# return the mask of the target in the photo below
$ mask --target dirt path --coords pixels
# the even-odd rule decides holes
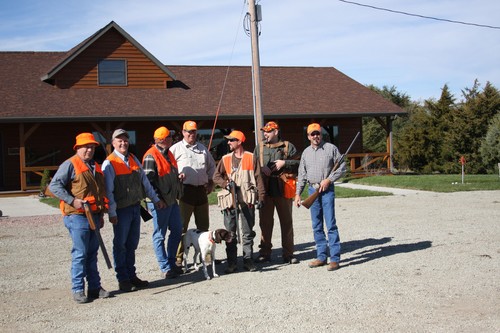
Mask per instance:
[[[143,222],[140,246],[137,253],[137,265],[139,276],[151,282],[151,288],[132,293],[119,293],[113,271],[106,269],[101,255],[98,260],[103,286],[114,293],[114,297],[82,305],[73,302],[70,293],[70,241],[59,215],[0,218],[0,332],[204,332],[325,332],[329,331],[362,332],[500,332],[500,191],[441,194],[426,192],[372,198],[338,199],[336,203],[338,224],[343,245],[341,269],[335,272],[327,272],[324,268],[310,269],[306,265],[315,255],[309,215],[307,209],[294,209],[296,250],[301,264],[288,266],[281,263],[281,243],[278,237],[274,241],[273,263],[262,266],[260,271],[223,275],[224,265],[216,266],[221,277],[205,282],[201,272],[193,272],[172,280],[161,280],[151,245],[152,224]],[[212,206],[211,216],[213,229],[222,226],[222,215]],[[109,252],[111,252],[112,229],[108,223],[102,231]],[[217,259],[225,259],[224,246],[217,248]],[[275,226],[274,235],[279,236],[279,226]]]

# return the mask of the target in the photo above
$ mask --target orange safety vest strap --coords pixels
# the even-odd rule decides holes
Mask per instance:
[[[243,158],[242,159],[240,163],[240,166],[241,170],[252,170],[254,169],[253,160],[253,154],[249,152],[244,152]],[[228,175],[228,177],[230,177],[232,170],[232,158],[233,154],[228,154],[223,157],[223,161],[225,170]]]
[[[176,169],[177,167],[177,163],[174,156],[173,155],[169,150],[168,152],[168,156],[170,160],[170,164],[169,162],[159,150],[153,146],[145,153],[143,160],[144,163],[144,158],[148,155],[152,155],[157,165],[158,172],[158,176],[161,177],[171,172],[171,165],[173,165]]]
[[[129,153],[129,166],[127,166],[125,162],[115,154],[113,153],[106,158],[112,163],[115,173],[115,175],[121,175],[130,174],[134,171],[135,171],[141,168],[140,167],[136,162],[135,158],[133,154]]]

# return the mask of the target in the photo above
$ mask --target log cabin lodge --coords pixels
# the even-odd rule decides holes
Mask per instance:
[[[141,158],[152,142],[154,129],[165,125],[179,137],[184,120],[195,120],[199,126],[198,139],[208,147],[213,128],[214,134],[210,149],[216,160],[226,153],[227,146],[223,137],[233,129],[242,130],[248,138],[254,137],[254,116],[251,66],[167,66],[158,60],[116,23],[113,21],[67,52],[0,52],[2,82],[0,86],[0,193],[27,193],[39,190],[42,176],[46,169],[53,174],[60,164],[74,153],[72,149],[77,133],[92,132],[101,144],[96,151],[96,160],[102,161],[112,150],[110,137],[115,128],[125,128],[130,134],[130,151]],[[334,143],[344,152],[357,132],[362,130],[362,117],[373,117],[378,120],[387,137],[387,150],[383,152],[363,152],[362,139],[357,140],[349,154],[351,173],[363,172],[362,159],[369,155],[371,161],[382,160],[387,169],[391,170],[391,127],[393,116],[405,114],[404,110],[332,67],[262,67],[260,74],[262,82],[262,105],[264,121],[276,121],[280,126],[282,138],[291,142],[301,151],[308,145],[306,127],[311,121],[322,124],[324,139]],[[256,143],[251,139],[246,142],[245,149],[252,151]]]

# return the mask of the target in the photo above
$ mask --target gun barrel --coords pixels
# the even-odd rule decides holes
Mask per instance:
[[[100,247],[108,269],[112,269],[112,265],[108,254],[103,241],[102,237],[100,233],[100,226],[95,224],[89,204],[86,202],[84,202],[84,208],[87,219],[90,225],[90,227],[95,233],[99,243],[99,247]]]

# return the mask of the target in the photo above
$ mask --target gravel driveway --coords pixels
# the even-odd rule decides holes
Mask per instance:
[[[70,240],[59,215],[13,216],[0,218],[0,332],[312,332],[500,332],[500,191],[450,193],[412,192],[381,197],[336,200],[337,217],[342,244],[341,270],[329,273],[324,267],[311,269],[306,265],[315,255],[309,213],[305,208],[294,209],[296,252],[301,262],[296,265],[282,265],[280,238],[274,237],[273,263],[262,265],[257,273],[240,270],[237,274],[223,275],[224,264],[216,266],[221,277],[205,282],[202,272],[191,272],[175,279],[161,280],[151,244],[152,224],[144,222],[137,257],[138,276],[151,282],[151,288],[131,293],[119,293],[113,270],[107,270],[100,253],[99,264],[103,287],[112,292],[114,297],[80,305],[72,300],[70,292]],[[222,217],[216,206],[211,208],[211,224],[214,229],[222,226]],[[109,254],[112,249],[112,227],[107,223],[102,232]],[[216,259],[225,259],[224,246],[218,246]],[[261,231],[257,226],[256,251]],[[274,231],[275,237],[280,235],[279,224]]]

